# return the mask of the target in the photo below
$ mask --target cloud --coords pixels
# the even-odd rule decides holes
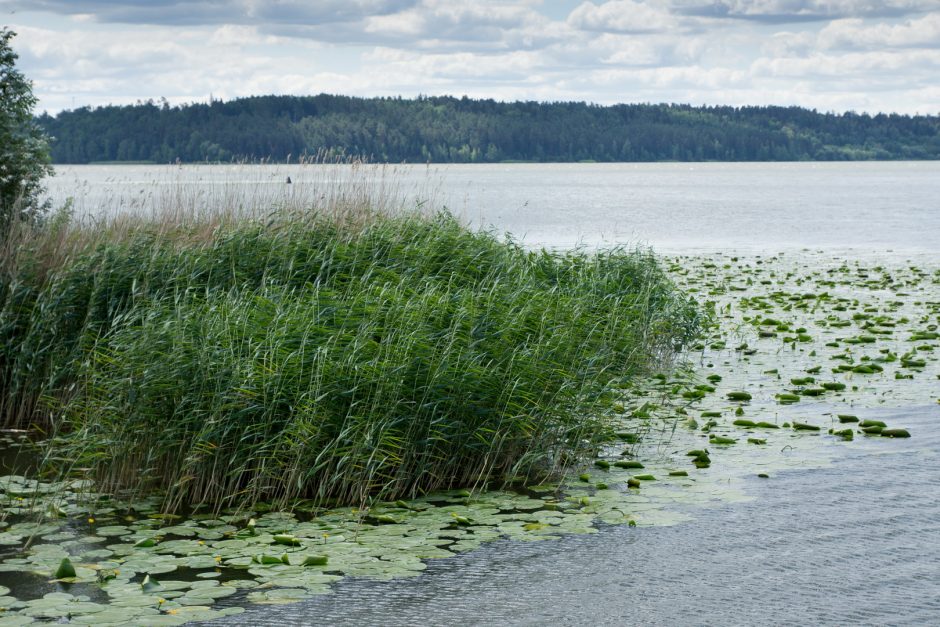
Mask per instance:
[[[776,32],[766,39],[761,45],[760,49],[763,54],[772,57],[783,57],[804,56],[815,50],[818,44],[818,34],[814,32]]]
[[[416,4],[418,0],[318,0],[314,1],[294,0],[0,0],[0,6],[19,11],[42,11],[65,15],[93,15],[98,22],[153,25],[298,24],[315,25],[359,21],[371,15],[384,15],[404,10]]]
[[[0,9],[22,12],[68,16],[77,21],[101,24],[125,24],[143,27],[169,26],[191,28],[219,26],[253,28],[259,33],[279,37],[348,45],[395,45],[435,50],[452,49],[516,49],[541,47],[559,39],[570,30],[561,23],[549,19],[534,9],[538,3],[523,1],[477,0],[467,3],[456,3],[448,0],[0,0]]]
[[[940,14],[934,13],[898,24],[875,23],[871,24],[859,19],[850,19],[834,21],[823,28],[818,34],[818,44],[825,49],[860,50],[910,48],[940,48]]]
[[[897,51],[856,52],[836,55],[819,53],[800,58],[759,58],[752,64],[751,71],[755,76],[812,82],[816,83],[820,89],[830,89],[836,86],[854,85],[854,90],[867,91],[904,87],[927,86],[935,82],[934,78],[940,68],[940,50],[906,50]]]
[[[817,31],[783,32],[775,33],[761,44],[761,51],[766,58],[812,58],[824,54],[827,59],[835,55],[853,52],[869,52],[882,53],[906,49],[940,49],[940,14],[932,13],[919,18],[898,22],[877,21],[849,18],[831,21]]]
[[[660,32],[677,27],[677,21],[669,12],[646,3],[630,0],[615,0],[597,5],[591,2],[585,2],[572,11],[567,20],[568,24],[575,28],[587,31],[614,33],[630,33],[634,34]]]
[[[422,40],[430,40],[456,42],[478,42],[501,43],[507,33],[546,21],[528,7],[506,2],[476,2],[461,4],[437,0],[426,0],[420,5],[395,14],[376,15],[365,18],[363,35],[381,37],[390,40],[397,39],[413,43]]]
[[[383,95],[452,94],[507,99],[586,100],[600,103],[662,101],[720,104],[792,104],[835,110],[931,111],[926,105],[936,101],[940,69],[940,0],[640,0],[557,1],[515,0],[307,0],[0,0],[0,9],[19,8],[12,18],[23,70],[34,79],[42,107],[53,111],[86,104],[126,103],[164,96],[173,103],[271,93],[306,94],[324,92],[366,96]]]
[[[78,30],[66,31],[17,26],[19,35],[14,43],[21,56],[22,67],[34,81],[41,108],[54,111],[89,104],[126,103],[164,96],[174,104],[206,99],[210,93],[226,98],[271,92],[285,93],[314,87],[311,79],[324,71],[305,48],[296,50],[288,62],[265,48],[266,37],[247,27],[223,27],[181,31],[175,27],[152,27],[145,38],[133,30],[110,32],[104,37]],[[314,84],[323,89],[328,85],[320,81]]]
[[[509,50],[541,47],[559,39],[558,25],[553,23],[526,4],[517,2],[479,1],[463,4],[442,0],[424,0],[419,4],[399,12],[366,16],[362,21],[329,26],[300,24],[271,26],[271,31],[286,36],[303,37],[338,43],[404,47],[435,52],[447,50]]]
[[[817,21],[825,21],[850,17],[893,18],[938,9],[937,0],[672,0],[670,7],[678,14],[710,18],[729,18],[770,23],[783,23]]]

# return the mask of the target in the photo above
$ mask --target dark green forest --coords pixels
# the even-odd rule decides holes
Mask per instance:
[[[709,161],[909,159],[940,159],[940,117],[891,114],[824,113],[797,107],[755,106],[743,107],[664,104],[627,104],[604,106],[575,102],[502,102],[451,97],[363,98],[321,94],[316,96],[263,96],[179,106],[150,102],[124,106],[85,107],[36,118],[53,139],[52,158],[55,163],[84,163],[106,161],[181,162],[251,160],[294,161],[313,154],[328,158],[361,157],[381,162],[622,161]]]

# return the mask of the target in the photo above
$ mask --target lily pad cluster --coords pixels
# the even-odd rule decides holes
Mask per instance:
[[[738,404],[763,407],[769,400],[781,405],[817,400],[866,406],[937,403],[936,382],[940,374],[938,327],[940,323],[940,274],[897,258],[873,265],[806,252],[793,256],[741,257],[721,254],[710,259],[684,257],[673,259],[672,274],[687,291],[698,294],[712,311],[714,324],[708,336],[695,346],[711,384],[727,402],[723,406],[711,401],[701,411],[738,412]],[[685,393],[687,399],[703,399],[716,390],[700,386]]]

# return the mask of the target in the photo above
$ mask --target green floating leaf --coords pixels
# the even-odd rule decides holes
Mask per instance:
[[[899,428],[893,428],[889,429],[883,429],[880,434],[882,437],[903,438],[907,438],[911,437],[909,432],[905,429]]]
[[[302,544],[300,540],[294,536],[289,534],[277,534],[273,536],[274,543],[279,544],[293,546],[299,546]]]
[[[146,574],[141,584],[141,588],[143,592],[148,593],[153,592],[162,588],[159,582],[151,578],[149,574]]]
[[[320,566],[327,565],[329,557],[325,555],[307,555],[302,563],[303,566]]]
[[[816,425],[811,425],[811,424],[794,421],[792,424],[793,430],[804,430],[819,431],[820,427]]]
[[[800,391],[801,395],[805,396],[814,397],[822,396],[827,390],[823,388],[807,388]]]
[[[730,445],[736,443],[737,439],[719,436],[712,434],[709,439],[710,443],[717,445]]]
[[[854,440],[854,432],[850,429],[843,429],[845,430],[833,431],[832,434],[841,438],[846,441],[850,441]]]
[[[278,556],[267,554],[260,554],[253,557],[256,563],[264,565],[283,564],[289,564],[289,559],[287,554],[285,554]]]
[[[75,569],[68,557],[63,557],[55,573],[55,579],[72,578],[77,577]]]
[[[624,469],[643,469],[644,465],[639,461],[627,460],[616,461],[613,465],[616,467]]]

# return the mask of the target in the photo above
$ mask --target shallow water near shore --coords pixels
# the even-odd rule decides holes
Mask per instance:
[[[675,500],[666,507],[675,516],[669,525],[645,527],[599,525],[597,534],[564,537],[554,542],[524,543],[502,540],[447,560],[434,560],[417,579],[381,583],[350,579],[337,584],[334,594],[290,606],[253,609],[228,624],[355,624],[679,624],[928,624],[940,618],[940,506],[935,497],[940,480],[940,389],[932,330],[921,336],[912,329],[936,327],[936,279],[904,280],[925,271],[903,260],[881,256],[841,258],[822,253],[741,257],[731,255],[675,258],[679,281],[713,301],[722,324],[695,359],[701,379],[712,373],[717,390],[689,402],[687,416],[717,416],[716,430],[736,443],[719,447],[696,428],[663,435],[659,450],[666,458],[701,443],[711,447],[714,466],[692,473],[693,495],[707,484],[728,488],[715,498]],[[856,435],[851,442],[837,442],[824,431],[856,426],[836,419],[837,414],[906,428],[914,435],[908,440]],[[776,423],[821,426],[820,431],[759,430],[730,425],[733,415]],[[748,390],[752,397],[741,405],[723,399],[727,390]],[[770,442],[766,447],[745,445],[745,432]],[[780,396],[789,388],[800,402],[782,402]],[[854,372],[839,364],[846,360],[863,367]],[[648,450],[639,459],[656,459],[656,451]],[[594,472],[590,480],[606,480],[604,472]]]
[[[694,511],[694,521],[667,527],[605,527],[593,536],[570,536],[552,543],[497,542],[451,559],[433,561],[419,578],[381,583],[351,580],[336,585],[335,594],[301,604],[253,609],[224,623],[261,625],[368,624],[399,625],[447,624],[694,625],[799,624],[923,625],[935,623],[940,615],[940,504],[935,494],[940,481],[940,406],[864,412],[863,417],[907,424],[918,433],[917,439],[867,442],[861,446],[838,447],[828,468],[780,472],[769,479],[747,478],[745,489],[755,500]]]
[[[167,624],[226,616],[230,624],[266,624],[471,622],[538,624],[553,619],[574,624],[640,622],[752,623],[764,612],[813,623],[884,622],[883,616],[914,624],[935,610],[936,504],[929,500],[937,481],[939,268],[898,259],[837,257],[817,252],[794,254],[685,256],[664,259],[679,285],[697,297],[716,322],[686,356],[687,369],[626,383],[611,408],[618,438],[585,467],[574,469],[560,489],[523,495],[507,493],[446,494],[405,504],[379,504],[365,516],[350,510],[321,513],[312,520],[276,513],[259,515],[256,530],[239,514],[166,520],[139,502],[129,516],[108,504],[83,504],[80,487],[44,486],[16,476],[3,478],[4,507],[13,517],[0,537],[10,547],[1,567],[6,620],[68,618],[72,623]],[[14,518],[25,513],[23,497],[35,491],[46,495],[37,510],[52,515],[39,525]],[[880,420],[913,436],[900,439],[865,433],[862,420]],[[51,575],[62,556],[73,556],[79,575],[67,582]],[[307,565],[310,552],[329,556],[329,564]],[[146,574],[162,579],[162,589],[147,590]]]

